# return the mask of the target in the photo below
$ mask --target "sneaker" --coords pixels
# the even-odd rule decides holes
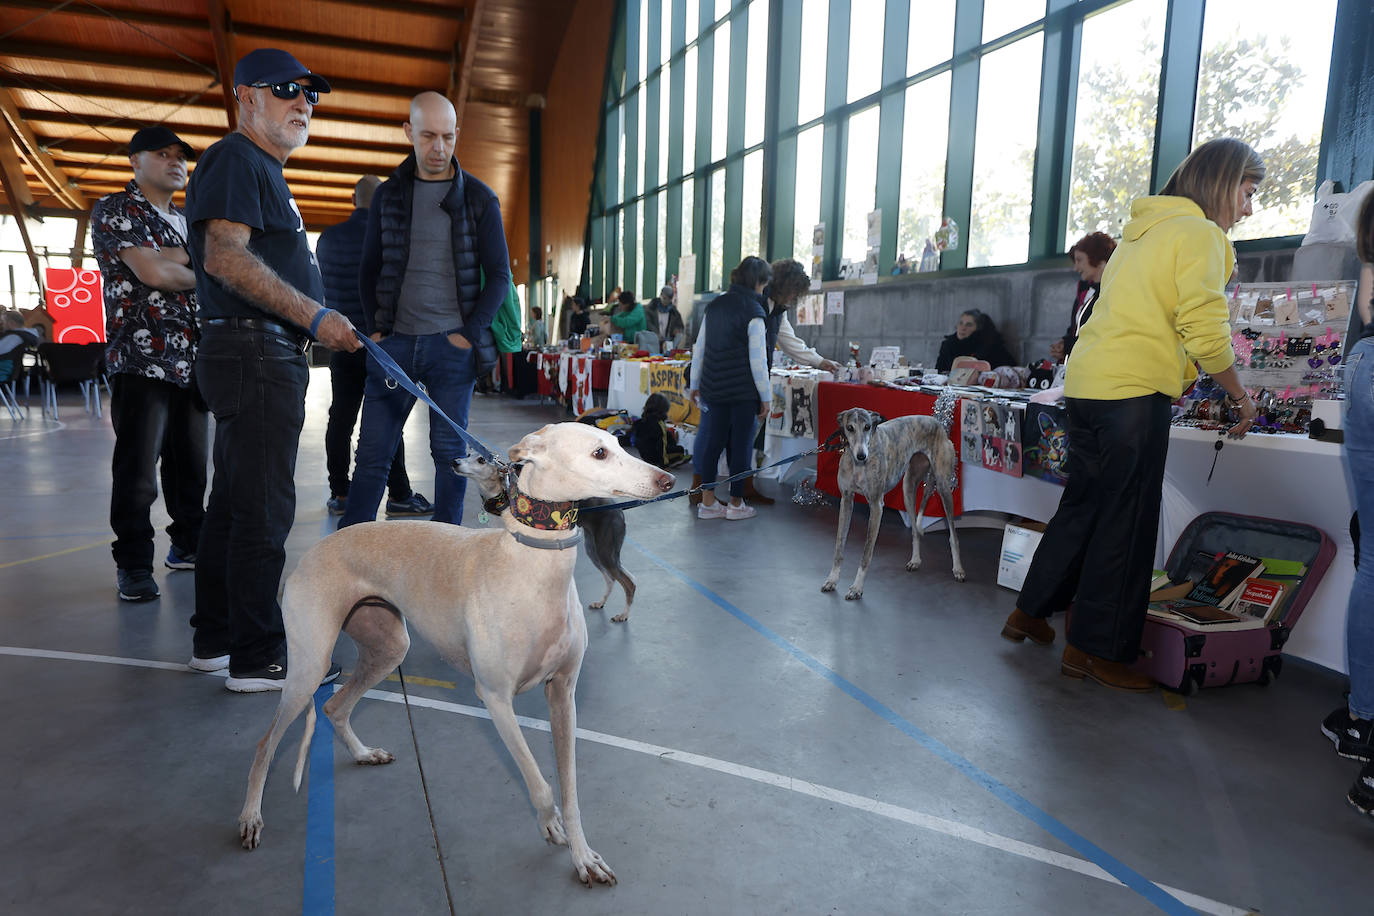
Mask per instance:
[[[328,513],[332,516],[339,516],[345,513],[347,505],[347,494],[340,496],[331,496],[327,501],[326,505]]]
[[[234,692],[245,693],[276,691],[281,690],[287,674],[287,663],[283,660],[258,669],[239,674],[230,673],[226,681],[227,689]],[[319,683],[323,684],[337,680],[342,670],[338,663],[331,663],[329,670]]]
[[[153,600],[159,598],[160,594],[159,588],[154,580],[151,569],[118,569],[117,574],[117,583],[118,597],[122,600],[132,602],[141,602]]]
[[[738,506],[732,505],[727,505],[725,509],[724,516],[727,520],[741,520],[751,518],[757,514],[755,508],[743,502]]]
[[[1347,802],[1361,814],[1368,816],[1374,815],[1374,763],[1366,763],[1347,795]]]
[[[194,655],[187,664],[188,668],[194,671],[208,673],[222,670],[228,667],[230,662],[230,655],[226,654],[206,656]]]
[[[434,514],[434,506],[421,494],[414,492],[408,499],[399,501],[388,499],[386,506],[386,515],[390,517],[411,516],[426,516]]]
[[[725,505],[719,502],[708,505],[703,502],[697,506],[697,517],[700,519],[710,519],[723,518],[727,516],[727,510]]]
[[[1332,741],[1339,756],[1367,763],[1374,759],[1374,721],[1355,717],[1350,715],[1347,707],[1343,706],[1335,710],[1324,719],[1321,728],[1322,733]]]
[[[164,561],[166,567],[173,570],[194,570],[196,566],[197,556],[195,552],[182,552],[174,544],[170,549]]]

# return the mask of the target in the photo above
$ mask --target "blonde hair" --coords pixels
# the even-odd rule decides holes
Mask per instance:
[[[1245,142],[1233,138],[1216,138],[1195,148],[1175,170],[1160,193],[1164,195],[1185,197],[1194,201],[1208,218],[1221,225],[1224,219],[1228,227],[1236,222],[1236,196],[1239,188],[1247,179],[1258,183],[1265,177],[1266,171],[1262,158]]]

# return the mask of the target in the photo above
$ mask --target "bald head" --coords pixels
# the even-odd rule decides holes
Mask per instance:
[[[428,91],[415,96],[411,101],[409,119],[404,126],[405,133],[414,148],[418,175],[424,180],[444,180],[453,177],[453,157],[456,144],[456,112],[451,102],[438,92]]]
[[[381,179],[372,175],[362,177],[356,184],[353,198],[354,206],[361,209],[367,209],[376,190],[381,183]]]

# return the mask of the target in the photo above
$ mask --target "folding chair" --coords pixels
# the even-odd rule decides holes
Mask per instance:
[[[98,417],[102,416],[99,376],[104,359],[105,343],[74,344],[46,342],[38,345],[38,353],[42,374],[44,402],[44,410],[51,413],[54,419],[58,419],[57,386],[63,383],[75,382],[79,385],[83,395],[86,410]]]
[[[15,421],[20,420],[24,415],[17,402],[17,381],[24,372],[23,361],[25,348],[20,346],[0,356],[0,402]]]

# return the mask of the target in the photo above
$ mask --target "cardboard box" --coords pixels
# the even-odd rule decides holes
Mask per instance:
[[[999,562],[997,584],[1017,591],[1021,589],[1033,557],[1042,537],[1044,526],[1037,523],[1023,523],[1022,525],[1008,524],[1005,529]]]

